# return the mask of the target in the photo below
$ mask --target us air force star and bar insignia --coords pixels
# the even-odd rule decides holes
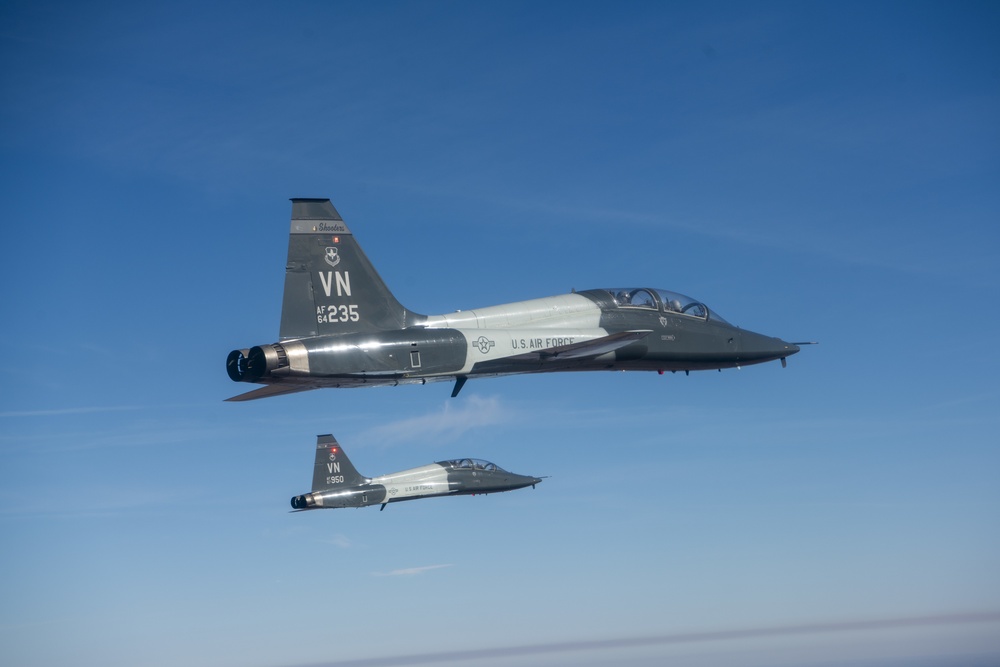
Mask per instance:
[[[480,336],[477,340],[473,342],[473,345],[477,347],[482,354],[487,354],[492,348],[495,344],[494,341],[489,339],[484,336]]]

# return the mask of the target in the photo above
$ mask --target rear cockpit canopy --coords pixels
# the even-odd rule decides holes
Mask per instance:
[[[674,315],[678,314],[701,319],[709,319],[727,324],[726,320],[710,309],[703,303],[682,294],[660,289],[638,288],[612,288],[603,290],[610,294],[616,305],[620,308],[644,308]]]
[[[465,458],[467,459],[459,459],[443,461],[437,463],[445,468],[463,470],[471,470],[493,472],[507,472],[495,464],[484,460]]]

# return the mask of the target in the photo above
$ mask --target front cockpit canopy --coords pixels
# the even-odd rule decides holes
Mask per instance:
[[[607,290],[618,307],[627,308],[646,308],[652,310],[658,310],[667,314],[679,314],[702,319],[710,319],[727,324],[726,320],[710,309],[703,303],[692,298],[679,293],[660,289],[638,288],[612,288]]]
[[[471,470],[493,472],[507,472],[495,464],[484,460],[466,458],[438,462],[438,464],[446,468],[462,470]]]

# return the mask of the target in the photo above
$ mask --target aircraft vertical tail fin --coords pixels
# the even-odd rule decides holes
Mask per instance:
[[[325,334],[367,332],[404,328],[423,317],[404,308],[389,290],[329,199],[310,199],[296,198],[292,200],[292,212],[279,339],[284,340]]]
[[[333,488],[362,484],[368,481],[355,468],[333,435],[317,435],[316,457],[312,487],[313,492],[327,490]]]

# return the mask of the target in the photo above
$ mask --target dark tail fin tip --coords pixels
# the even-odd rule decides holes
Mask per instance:
[[[293,220],[333,220],[343,222],[342,217],[333,205],[330,199],[298,198],[292,198],[293,207],[291,216]]]

